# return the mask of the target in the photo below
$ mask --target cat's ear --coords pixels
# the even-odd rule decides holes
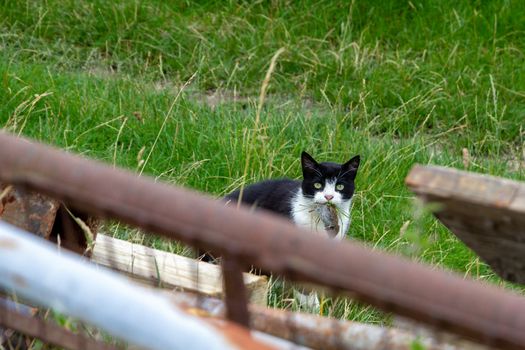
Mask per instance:
[[[354,180],[357,174],[357,172],[360,162],[360,156],[356,155],[348,161],[342,165],[342,169],[344,176],[348,176],[350,179]]]
[[[303,151],[301,155],[301,164],[302,166],[303,176],[306,177],[313,174],[319,173],[319,165],[312,156],[310,156],[307,152]]]

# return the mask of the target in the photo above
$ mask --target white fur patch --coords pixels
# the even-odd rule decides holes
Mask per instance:
[[[335,180],[328,180],[330,181],[326,181],[325,185],[322,191],[318,191],[315,193],[314,200],[317,203],[322,204],[326,204],[328,201],[326,197],[327,196],[333,196],[333,197],[330,201],[337,206],[337,205],[342,203],[342,197],[340,193],[335,190],[336,182]]]
[[[309,293],[301,292],[297,289],[293,289],[294,298],[297,302],[300,308],[312,311],[318,313],[320,308],[320,304],[317,292],[311,290]]]
[[[328,201],[325,196],[332,196],[331,203],[337,207],[339,230],[334,239],[339,240],[343,240],[350,225],[350,218],[351,200],[343,200],[342,195],[334,189],[336,185],[335,181],[327,181],[322,191],[317,191],[313,198],[308,198],[303,195],[302,189],[299,190],[292,200],[292,218],[295,224],[299,226],[307,229],[316,234],[322,235],[330,237],[325,229],[325,226],[321,219],[318,208],[319,205],[326,205]],[[317,293],[314,290],[307,294],[300,292],[294,288],[294,297],[300,307],[317,313],[320,307],[319,300]]]
[[[335,181],[328,181],[322,191],[316,192],[313,199],[305,197],[301,188],[292,200],[292,218],[295,224],[299,226],[307,229],[317,234],[324,235],[328,235],[317,209],[319,205],[326,205],[327,201],[324,195],[333,196],[331,203],[337,207],[339,230],[334,239],[343,240],[350,225],[350,216],[351,200],[343,200],[342,195],[335,190]]]

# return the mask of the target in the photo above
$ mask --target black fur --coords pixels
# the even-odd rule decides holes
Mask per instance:
[[[291,210],[291,200],[301,186],[301,182],[289,179],[277,179],[275,180],[269,180],[257,183],[246,187],[243,191],[241,200],[243,204],[247,205],[253,208],[262,208],[287,217],[290,218]],[[236,190],[224,198],[228,202],[238,202],[240,194],[240,190]]]
[[[356,156],[347,162],[343,164],[329,162],[317,163],[307,152],[302,152],[301,161],[303,176],[303,180],[299,181],[288,179],[267,180],[245,187],[243,191],[241,200],[243,204],[255,208],[261,208],[291,218],[291,209],[293,197],[297,194],[299,188],[302,188],[303,195],[307,197],[313,197],[315,192],[320,190],[315,188],[314,185],[317,181],[324,186],[326,180],[333,179],[337,179],[337,183],[344,184],[344,188],[341,192],[343,199],[350,199],[353,195],[355,189],[354,182],[361,157]],[[226,201],[235,203],[239,200],[240,190],[237,190],[225,197]]]

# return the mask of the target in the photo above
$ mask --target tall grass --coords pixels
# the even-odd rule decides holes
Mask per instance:
[[[344,3],[303,1],[286,3],[236,2],[221,3],[147,2],[128,0],[118,4],[100,1],[82,2],[49,0],[45,2],[28,1],[17,5],[5,0],[0,9],[4,58],[9,62],[40,63],[67,71],[91,71],[106,75],[115,72],[127,75],[138,75],[147,80],[167,80],[180,85],[197,72],[195,83],[200,91],[219,88],[239,91],[255,97],[272,55],[280,46],[288,49],[279,62],[268,92],[295,96],[305,96],[354,113],[350,127],[363,127],[377,135],[386,133],[405,138],[419,132],[437,134],[454,128],[453,137],[474,151],[485,154],[502,152],[501,143],[514,145],[523,138],[523,116],[520,106],[525,82],[522,74],[515,74],[523,59],[525,10],[519,1],[492,2],[414,1],[376,1]]]

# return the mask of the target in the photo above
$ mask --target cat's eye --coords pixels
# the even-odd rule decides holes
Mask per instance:
[[[314,188],[316,189],[320,189],[322,188],[322,184],[318,182],[314,183]]]
[[[337,184],[336,186],[336,190],[340,191],[344,189],[344,185],[342,184]]]

